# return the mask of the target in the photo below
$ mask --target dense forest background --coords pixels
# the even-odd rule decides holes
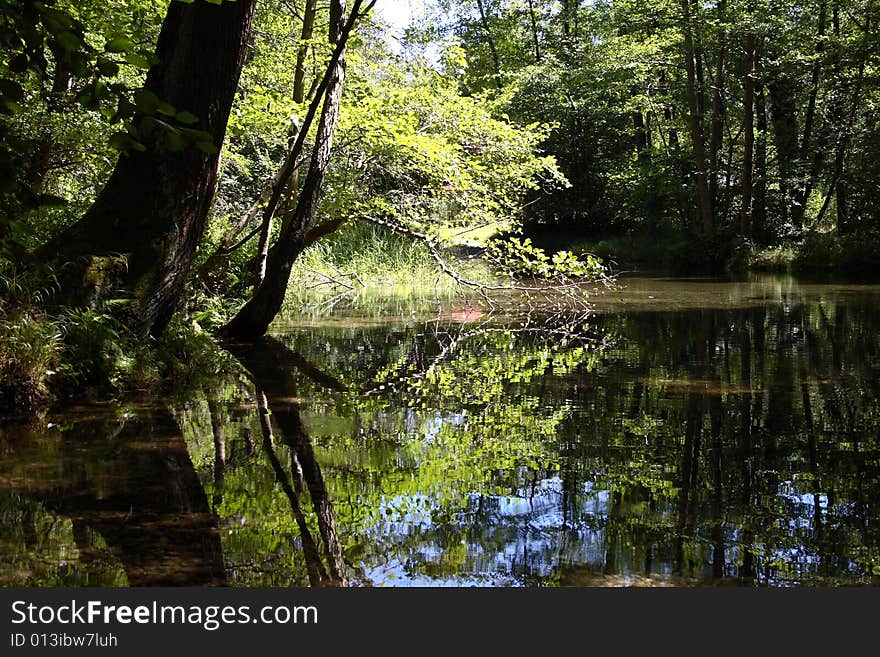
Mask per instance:
[[[121,367],[105,345],[121,337],[181,335],[181,328],[215,329],[228,339],[260,337],[278,314],[310,288],[407,287],[449,276],[455,287],[476,289],[502,277],[568,280],[605,275],[601,261],[713,273],[753,268],[828,269],[864,273],[876,264],[880,170],[874,154],[880,140],[876,1],[598,2],[522,0],[438,0],[426,3],[403,34],[390,34],[372,2],[303,0],[40,2],[3,0],[0,22],[0,276],[4,285],[1,376],[9,396],[37,397],[65,351],[81,378]]]

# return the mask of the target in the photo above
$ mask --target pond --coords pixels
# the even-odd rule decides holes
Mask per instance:
[[[396,308],[382,313],[351,309],[325,317],[295,317],[276,324],[272,337],[259,345],[229,345],[189,383],[165,394],[59,408],[35,418],[7,418],[0,425],[0,585],[458,586],[764,586],[880,584],[880,286],[808,283],[773,276],[742,282],[636,277],[623,280],[624,290],[597,297],[590,317],[501,317],[454,305],[434,313]]]

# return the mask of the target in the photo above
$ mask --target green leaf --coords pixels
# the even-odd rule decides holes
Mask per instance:
[[[128,63],[136,67],[147,71],[151,65],[148,58],[144,55],[137,53],[126,53],[124,56],[124,60]]]
[[[198,123],[199,119],[193,114],[187,111],[183,111],[176,114],[175,116],[176,120],[183,124],[188,125],[192,125]]]
[[[105,45],[105,51],[112,53],[120,53],[127,52],[134,49],[135,46],[133,42],[127,38],[123,37],[117,37],[109,40]]]
[[[136,106],[139,111],[145,114],[152,114],[156,112],[161,102],[154,92],[144,89],[140,89],[134,93],[134,101]]]
[[[156,110],[160,114],[171,117],[175,117],[176,113],[176,110],[173,105],[162,100]]]
[[[119,132],[112,134],[109,140],[109,145],[115,149],[124,152],[134,150],[143,152],[147,149],[143,144],[132,138],[131,136],[124,132]]]
[[[168,129],[165,134],[165,144],[169,151],[181,151],[185,148],[186,142],[182,135],[178,130]]]
[[[119,66],[117,63],[103,57],[99,57],[96,63],[101,74],[108,77],[115,77],[119,72]]]
[[[215,154],[218,152],[218,148],[210,141],[196,141],[196,147],[203,152],[207,154]]]
[[[76,51],[82,49],[85,45],[83,39],[78,35],[70,31],[63,31],[56,36],[56,40],[65,50],[72,51]]]

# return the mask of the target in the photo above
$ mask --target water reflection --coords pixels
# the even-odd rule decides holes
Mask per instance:
[[[226,345],[238,365],[205,377],[201,390],[165,401],[174,412],[140,408],[123,422],[68,414],[60,431],[4,430],[0,509],[4,519],[0,577],[4,583],[158,583],[171,576],[181,583],[227,582],[234,585],[815,585],[880,583],[880,376],[880,292],[868,286],[800,286],[790,280],[735,284],[638,280],[622,307],[591,318],[589,326],[539,333],[531,325],[463,324],[447,316],[431,323],[406,316],[374,321],[290,324],[259,345]],[[76,577],[53,574],[64,564]],[[724,292],[726,303],[708,302]],[[673,310],[655,302],[659,293]]]
[[[216,515],[212,513],[174,417],[161,406],[130,405],[118,413],[106,408],[83,409],[63,418],[64,426],[50,425],[48,429],[7,425],[0,430],[3,457],[0,466],[0,506],[2,517],[3,548],[0,554],[0,573],[5,584],[40,585],[218,585],[226,582]]]

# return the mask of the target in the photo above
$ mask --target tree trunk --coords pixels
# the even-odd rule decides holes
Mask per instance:
[[[804,130],[800,150],[800,161],[804,167],[810,158],[818,92],[822,65],[822,53],[824,53],[827,9],[825,1],[820,4],[818,23],[818,41],[816,49],[816,58],[812,70],[810,91],[804,121]],[[802,226],[807,203],[823,160],[823,154],[821,148],[817,148],[809,169],[801,175],[794,199],[792,214],[793,223],[797,226]]]
[[[752,235],[756,240],[765,240],[766,222],[767,159],[767,114],[763,75],[763,40],[757,46],[755,56],[755,109],[758,135],[756,139],[753,186],[752,219]]]
[[[783,223],[788,221],[792,212],[792,189],[795,185],[796,164],[798,157],[797,132],[797,116],[795,110],[795,95],[791,79],[785,72],[776,70],[768,87],[771,104],[771,118],[774,134],[774,142],[776,147],[781,209],[781,219]]]
[[[306,61],[309,51],[309,42],[312,38],[317,10],[317,0],[307,0],[304,8],[302,29],[297,57],[292,100],[299,105],[305,101],[305,85]],[[258,289],[265,279],[267,262],[274,215],[269,213],[264,219],[262,224],[255,271],[254,290]],[[295,169],[287,186],[286,194],[289,204],[294,199],[298,185],[298,170]],[[289,138],[292,145],[296,143],[299,133],[303,126],[295,124]]]
[[[500,90],[503,86],[501,75],[501,65],[500,58],[494,38],[492,35],[491,28],[482,0],[476,0],[477,7],[479,12],[481,22],[485,35],[488,47],[493,61],[495,82],[497,86]]]
[[[303,12],[303,22],[300,39],[300,45],[297,54],[296,68],[294,80],[293,97],[294,102],[299,103],[304,102],[305,94],[306,61],[309,51],[309,42],[312,38],[317,10],[317,0],[307,0]]]
[[[64,102],[70,92],[73,81],[73,72],[70,52],[61,48],[55,48],[53,52],[55,63],[55,69],[52,78],[52,84],[46,102],[46,110],[49,115],[56,115],[65,110],[66,106]],[[24,174],[25,184],[35,196],[43,192],[45,180],[52,166],[56,148],[56,143],[54,135],[48,133],[38,142],[33,150],[33,157],[28,163],[27,169]]]
[[[130,301],[125,307],[123,319],[137,334],[160,333],[173,315],[182,293],[198,245],[201,241],[216,182],[219,156],[248,41],[256,0],[240,0],[217,5],[200,0],[190,4],[175,2],[170,5],[159,36],[156,53],[159,61],[148,73],[144,88],[179,111],[187,111],[200,118],[196,128],[208,132],[217,151],[209,154],[191,145],[180,152],[167,149],[163,131],[157,129],[144,139],[146,150],[123,154],[104,189],[86,215],[40,250],[40,256],[63,267],[58,276],[62,286],[60,301],[65,305],[85,305],[104,295],[104,287],[122,288]],[[125,267],[117,267],[110,280],[99,271],[120,254],[126,257]]]
[[[682,0],[685,56],[685,64],[687,76],[686,85],[686,93],[689,111],[689,126],[692,143],[692,152],[698,195],[698,206],[703,232],[711,232],[714,227],[712,204],[708,183],[704,138],[702,122],[702,115],[696,87],[697,83],[691,9],[690,0]]]
[[[337,44],[338,55],[332,67],[310,165],[296,209],[289,222],[285,222],[278,240],[269,253],[265,279],[251,299],[223,329],[223,333],[230,337],[249,339],[264,335],[270,324],[282,307],[293,263],[305,247],[309,224],[315,212],[328,166],[346,71],[345,47],[352,26],[360,11],[362,0],[355,0],[348,25],[343,25],[344,0],[334,0],[331,15],[339,16],[338,20],[331,19],[330,32],[332,42]]]
[[[718,190],[720,169],[719,156],[722,146],[724,122],[726,109],[724,99],[724,74],[727,40],[727,33],[723,26],[726,14],[726,0],[719,0],[717,4],[717,18],[719,22],[718,37],[718,49],[714,82],[713,97],[713,109],[710,138],[710,194],[714,208],[719,208],[719,194]]]
[[[819,224],[827,211],[831,198],[836,195],[837,210],[836,225],[838,234],[845,235],[852,230],[849,220],[849,192],[846,176],[845,166],[847,153],[858,111],[860,107],[866,64],[869,51],[864,50],[861,56],[849,111],[846,116],[836,110],[833,113],[835,122],[838,126],[838,131],[835,147],[835,161],[832,175],[825,198],[814,223]],[[865,36],[871,34],[871,15],[866,18],[864,26]],[[838,97],[842,99],[845,92],[842,88],[838,93]]]
[[[754,117],[756,38],[755,32],[749,32],[746,38],[746,57],[743,87],[744,125],[744,145],[742,191],[742,203],[740,217],[740,228],[741,236],[746,239],[751,238],[752,228],[752,218],[754,150],[755,142]],[[749,6],[749,16],[753,13],[753,7],[751,2]]]
[[[542,59],[538,31],[538,25],[533,0],[528,0],[528,6],[531,26],[533,39],[535,60],[536,63],[540,63]]]
[[[643,207],[645,219],[652,233],[656,229],[660,216],[660,208],[659,197],[652,176],[652,158],[650,132],[645,120],[644,112],[640,106],[632,111],[635,146],[641,178],[645,181]],[[638,90],[633,88],[632,92],[635,96]]]

